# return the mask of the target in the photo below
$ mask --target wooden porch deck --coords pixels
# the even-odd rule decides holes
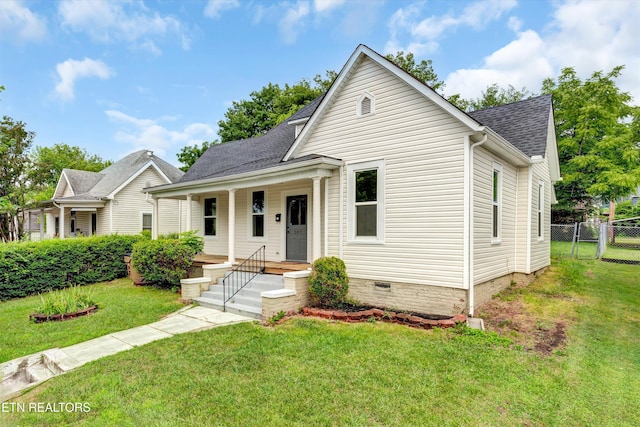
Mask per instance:
[[[286,261],[285,262],[265,261],[265,274],[273,274],[282,275],[282,273],[299,271],[310,269],[312,265],[307,263]],[[193,267],[201,267],[206,264],[218,264],[227,262],[228,256],[218,255],[200,254],[195,256],[194,260]],[[245,260],[237,257],[235,262],[240,263]]]

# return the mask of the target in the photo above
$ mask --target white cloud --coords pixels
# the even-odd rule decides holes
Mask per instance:
[[[240,6],[238,0],[209,0],[206,6],[205,5],[204,15],[211,18],[219,18],[222,12],[226,10],[230,10],[236,8]]]
[[[44,39],[47,33],[46,22],[45,18],[33,13],[30,9],[24,6],[22,1],[18,0],[2,0],[0,3],[0,33],[3,37],[12,38],[19,42],[23,42],[36,41]]]
[[[108,110],[104,112],[109,119],[120,127],[115,134],[116,140],[130,145],[133,151],[145,148],[152,150],[161,157],[176,148],[188,145],[200,144],[204,141],[212,141],[215,137],[215,131],[211,125],[204,123],[193,123],[185,125],[182,129],[172,130],[162,125],[158,120],[137,118],[117,110]],[[176,116],[166,116],[161,120],[175,122]]]
[[[298,34],[301,30],[303,26],[301,21],[309,14],[310,10],[308,2],[304,1],[298,1],[295,6],[289,7],[286,12],[285,15],[279,23],[279,29],[283,37],[285,43],[290,44],[295,42]]]
[[[328,11],[336,8],[343,5],[347,0],[314,0],[314,8],[316,12],[320,13]]]
[[[557,6],[551,23],[543,33],[527,30],[517,33],[516,39],[486,57],[479,67],[454,71],[445,80],[447,94],[459,93],[465,98],[477,98],[487,86],[495,83],[504,88],[510,84],[519,89],[524,86],[535,92],[539,91],[543,80],[548,77],[556,78],[563,67],[574,67],[582,79],[589,78],[594,71],[609,71],[617,65],[626,65],[622,77],[617,79],[618,87],[631,93],[636,104],[640,104],[640,56],[637,51],[640,38],[640,2],[605,2],[586,0],[570,0]],[[508,24],[510,29],[517,29],[520,24],[511,17]]]
[[[84,58],[82,61],[70,59],[56,65],[56,70],[59,78],[59,82],[54,89],[56,93],[62,100],[70,100],[75,97],[74,86],[77,79],[82,78],[96,77],[104,80],[110,78],[115,74],[106,64],[99,60]]]
[[[498,19],[505,13],[517,5],[517,0],[480,0],[465,7],[459,15],[450,12],[439,16],[433,15],[424,19],[420,18],[426,3],[414,3],[399,9],[393,14],[388,23],[391,37],[386,46],[385,52],[390,53],[400,50],[412,52],[417,55],[433,52],[438,48],[438,41],[444,34],[461,26],[465,26],[479,31],[486,27],[489,23]],[[406,49],[401,46],[405,44],[402,40],[408,37],[411,41],[406,44]]]
[[[155,55],[162,53],[153,40],[174,33],[178,38],[183,48],[188,49],[190,45],[190,40],[181,23],[177,19],[170,16],[163,16],[156,12],[152,12],[140,1],[121,1],[99,0],[88,1],[82,0],[63,0],[57,8],[61,18],[62,26],[74,31],[88,34],[92,39],[102,42],[119,42],[123,41],[148,50]]]

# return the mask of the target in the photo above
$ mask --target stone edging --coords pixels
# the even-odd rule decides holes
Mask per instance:
[[[384,321],[394,323],[404,324],[408,326],[425,329],[454,327],[458,323],[463,323],[467,321],[466,316],[462,315],[456,315],[448,319],[436,320],[423,318],[405,313],[398,313],[391,311],[386,311],[376,308],[355,312],[346,312],[338,310],[330,310],[315,308],[303,307],[302,312],[303,316],[311,316],[343,321],[350,322],[363,322],[368,321],[372,317],[379,321]]]
[[[31,320],[36,323],[40,323],[48,321],[58,321],[65,320],[82,316],[88,315],[98,310],[98,306],[96,304],[85,309],[72,313],[59,314],[53,315],[49,315],[38,313],[34,313],[29,316]]]

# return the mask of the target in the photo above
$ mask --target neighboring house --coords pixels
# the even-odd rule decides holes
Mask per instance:
[[[153,201],[141,190],[145,187],[176,182],[183,176],[183,172],[156,156],[149,150],[140,150],[129,155],[99,172],[92,172],[69,169],[63,169],[52,199],[40,204],[39,211],[39,223],[46,225],[41,230],[41,238],[105,235],[114,233],[125,234],[137,234],[144,230],[151,230],[153,226]],[[175,216],[182,204],[174,200],[161,200],[158,207],[164,218],[163,224],[157,227],[162,233],[179,231],[179,217]]]
[[[362,44],[353,53],[328,92],[262,136],[211,146],[177,183],[146,189],[155,200],[175,199],[188,201],[186,229],[202,230],[207,254],[227,255],[230,261],[248,256],[262,245],[266,245],[266,260],[311,262],[322,256],[338,256],[345,261],[350,279],[349,294],[360,302],[436,314],[473,313],[475,307],[515,280],[525,280],[550,264],[550,204],[555,201],[553,184],[560,178],[551,97],[543,96],[466,115],[417,79]]]

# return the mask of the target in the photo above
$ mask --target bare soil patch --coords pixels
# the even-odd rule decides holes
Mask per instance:
[[[512,339],[516,345],[520,345],[530,351],[534,351],[543,355],[551,355],[555,351],[564,349],[567,339],[566,331],[568,319],[563,317],[561,318],[545,316],[534,313],[529,303],[525,302],[523,295],[523,286],[513,286],[480,307],[478,316],[484,319],[486,329],[496,332],[501,335]],[[558,294],[544,295],[550,300],[566,300],[572,298],[566,295]]]

